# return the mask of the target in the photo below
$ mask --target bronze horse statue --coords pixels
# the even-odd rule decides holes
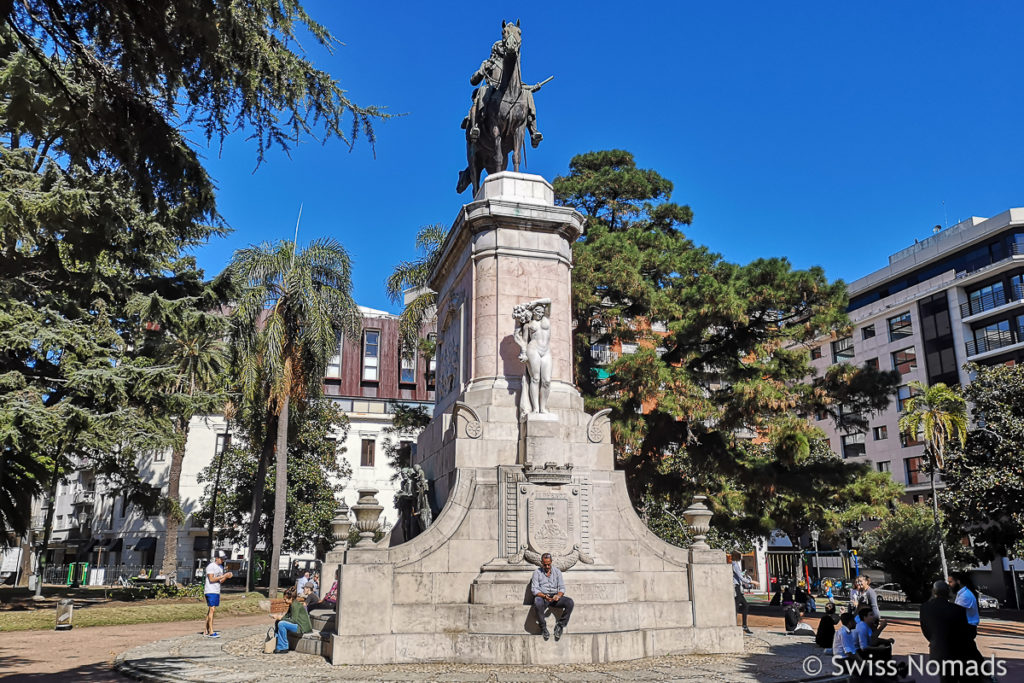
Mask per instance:
[[[485,90],[481,98],[482,108],[475,114],[479,124],[479,136],[472,135],[469,126],[466,133],[468,167],[460,172],[456,190],[460,194],[472,183],[474,195],[479,188],[481,172],[485,169],[491,174],[506,170],[508,166],[508,154],[512,154],[513,171],[518,172],[527,122],[529,93],[522,83],[520,65],[521,32],[518,20],[515,24],[502,21],[501,72],[500,80],[496,86],[484,85]]]

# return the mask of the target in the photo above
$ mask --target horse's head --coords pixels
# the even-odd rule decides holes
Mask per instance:
[[[518,54],[521,46],[521,31],[518,19],[515,24],[503,21],[502,24],[502,41],[506,54]]]

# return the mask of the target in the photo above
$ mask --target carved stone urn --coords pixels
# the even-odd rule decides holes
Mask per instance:
[[[683,513],[684,518],[688,526],[694,535],[694,541],[691,547],[698,549],[709,549],[710,546],[706,543],[706,536],[710,528],[710,521],[713,515],[704,502],[708,497],[701,495],[697,495],[690,506]]]
[[[342,498],[338,507],[336,508],[334,517],[331,521],[332,535],[334,542],[333,550],[341,550],[345,548],[352,525],[349,513],[350,509]]]
[[[381,527],[379,516],[383,509],[375,497],[379,489],[358,489],[359,499],[352,507],[356,517],[355,525],[359,532],[360,540],[367,539],[372,539],[375,534]]]

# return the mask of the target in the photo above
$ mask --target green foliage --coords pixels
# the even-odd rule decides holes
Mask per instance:
[[[973,425],[969,430],[963,445],[954,442],[946,458],[942,479],[946,485],[940,492],[939,497],[949,525],[972,535],[978,560],[991,560],[995,552],[1024,558],[1024,366],[1018,364],[1012,367],[971,365],[968,369],[976,378],[962,391],[972,407]]]
[[[693,220],[690,208],[671,201],[672,184],[654,171],[637,168],[631,153],[614,150],[580,155],[571,160],[569,176],[554,179],[557,201],[582,211],[587,220],[585,237],[574,245],[573,302],[575,365],[588,410],[611,408],[612,434],[619,463],[626,468],[634,500],[644,493],[670,497],[669,510],[681,512],[697,493],[708,494],[721,535],[739,541],[780,528],[795,535],[811,523],[834,524],[843,517],[878,511],[896,492],[885,480],[837,458],[812,456],[811,442],[824,436],[804,418],[819,411],[831,415],[842,429],[864,428],[865,414],[886,408],[898,378],[892,373],[842,365],[814,377],[807,348],[814,341],[847,329],[845,285],[827,280],[821,267],[795,271],[784,258],[760,259],[741,267],[688,240],[681,230]],[[590,347],[617,342],[636,344],[636,353],[624,354],[598,373]]]
[[[290,413],[284,552],[299,552],[322,549],[332,541],[330,522],[337,504],[336,497],[351,474],[351,468],[343,458],[344,448],[340,446],[348,432],[348,418],[328,400],[321,399],[297,404]],[[217,466],[221,467],[215,523],[225,541],[243,544],[247,542],[248,523],[263,440],[252,438],[254,431],[265,429],[261,412],[236,425],[238,429],[231,448],[225,450],[220,463],[216,459],[199,474],[199,482],[205,484],[201,514],[208,519],[212,502],[213,485],[217,475]],[[274,513],[274,483],[275,465],[271,463],[263,484],[265,493],[258,525],[257,542],[270,548]]]
[[[926,386],[917,380],[909,384],[913,396],[907,401],[899,423],[900,432],[915,440],[921,434],[926,444],[927,453],[936,468],[940,470],[944,467],[944,456],[947,446],[953,443],[965,444],[967,429],[967,413],[965,400],[954,390],[943,383]]]
[[[424,324],[428,318],[432,316],[436,305],[436,293],[428,288],[428,277],[440,258],[441,250],[447,231],[441,224],[431,224],[420,228],[416,237],[415,246],[420,255],[414,260],[404,260],[399,262],[385,281],[386,294],[393,303],[403,302],[406,290],[414,290],[417,294],[414,299],[405,305],[399,319],[399,334],[401,342],[402,353],[408,357],[417,349],[428,357],[433,355],[434,343],[425,339],[420,339]]]
[[[884,518],[878,527],[865,533],[862,552],[866,562],[873,566],[885,569],[901,586],[911,601],[918,602],[925,600],[930,595],[932,582],[943,577],[936,539],[936,529],[932,512],[926,505],[917,505],[898,504],[891,515]],[[950,560],[955,564],[964,565],[968,560],[967,550],[955,539],[947,539],[946,547],[950,550]]]
[[[145,332],[154,310],[206,311],[209,289],[186,251],[225,231],[215,207],[213,183],[179,127],[195,124],[210,142],[243,127],[256,142],[258,161],[272,145],[286,150],[302,137],[339,138],[351,143],[361,133],[372,139],[372,120],[382,112],[353,104],[336,82],[309,62],[295,40],[299,31],[329,50],[337,41],[295,2],[214,3],[185,0],[74,2],[67,0],[0,2],[0,270],[5,276],[0,283],[0,544],[25,531],[31,507],[25,502],[73,465],[88,464],[131,500],[153,510],[159,493],[138,480],[135,462],[138,454],[167,449],[184,438],[171,422],[189,410],[163,410],[174,398],[179,368],[157,356]]]
[[[391,424],[381,430],[384,436],[383,448],[389,467],[393,469],[392,481],[396,480],[400,469],[411,466],[412,449],[407,446],[402,446],[403,442],[410,442],[415,443],[417,437],[422,430],[430,422],[431,414],[425,406],[408,406],[393,402],[390,406],[393,416]]]

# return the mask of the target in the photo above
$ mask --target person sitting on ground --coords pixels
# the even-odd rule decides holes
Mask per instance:
[[[302,604],[296,598],[296,592],[294,588],[288,588],[284,594],[288,609],[286,613],[271,614],[272,618],[276,619],[277,642],[274,654],[286,654],[289,650],[288,633],[306,634],[313,630],[308,614]]]
[[[804,606],[798,603],[795,603],[787,608],[785,614],[785,624],[787,633],[795,635],[806,635],[815,636],[814,630],[810,625],[803,621],[806,610]]]
[[[304,594],[303,601],[307,613],[310,613],[311,611],[320,607],[322,601],[314,589],[314,584],[311,580],[305,586],[303,590]]]
[[[544,614],[547,607],[562,608],[562,616],[556,623],[554,631],[555,640],[559,641],[568,622],[574,606],[573,600],[565,596],[565,585],[561,570],[552,566],[552,554],[544,553],[541,559],[541,566],[534,571],[531,582],[531,591],[534,598],[534,604],[540,628],[540,633],[546,641],[550,638]]]
[[[338,582],[334,581],[331,587],[325,595],[323,596],[322,603],[327,606],[333,607],[337,605]]]
[[[837,630],[835,639],[833,645],[833,657],[841,658],[848,673],[851,671],[852,663],[858,660],[856,635],[855,631],[857,624],[853,615],[849,612],[844,612],[840,617],[840,626]]]
[[[861,657],[866,659],[887,660],[891,659],[893,639],[881,638],[880,634],[886,627],[888,623],[884,620],[878,621],[869,607],[863,607],[858,614],[860,620],[856,625],[857,650]]]
[[[783,589],[782,595],[781,602],[784,607],[791,605],[795,602],[793,592],[789,585],[785,585]]]
[[[773,589],[773,595],[770,601],[769,606],[777,606],[781,605],[781,584],[777,581],[773,581],[772,585]]]
[[[820,618],[815,640],[816,644],[823,649],[829,649],[833,647],[836,633],[836,624],[838,620],[834,603],[828,603],[825,608],[825,614]]]

